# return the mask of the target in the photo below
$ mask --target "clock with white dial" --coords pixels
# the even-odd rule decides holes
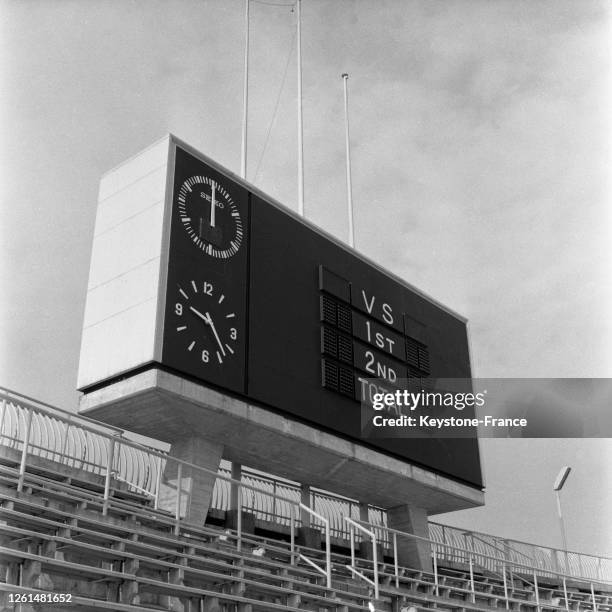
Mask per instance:
[[[181,224],[192,242],[207,255],[219,259],[227,259],[234,256],[240,249],[243,239],[243,228],[241,216],[238,207],[227,190],[222,183],[209,176],[203,175],[196,175],[188,178],[181,185],[178,194],[178,212]]]
[[[237,317],[229,300],[218,282],[193,278],[177,285],[176,293],[174,297],[172,325],[180,345],[193,364],[204,371],[213,366],[221,366],[233,359],[237,352],[237,343],[241,334],[238,328]]]

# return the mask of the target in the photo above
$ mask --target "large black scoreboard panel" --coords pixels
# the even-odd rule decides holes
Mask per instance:
[[[252,195],[249,320],[248,395],[252,398],[352,439],[362,441],[360,404],[367,379],[380,378],[383,385],[404,379],[419,378],[423,383],[430,374],[440,378],[470,378],[470,367],[466,326],[463,322],[298,220],[258,197]],[[477,439],[395,438],[366,440],[367,445],[480,487],[482,483]],[[469,416],[467,408],[461,416]]]
[[[470,371],[466,323],[259,193],[218,167],[176,145],[162,358],[162,364],[289,416],[480,488],[482,482],[477,439],[422,438],[364,439],[361,434],[361,400],[370,392],[368,379],[377,379],[385,386],[406,378],[426,385],[429,378],[470,378]]]

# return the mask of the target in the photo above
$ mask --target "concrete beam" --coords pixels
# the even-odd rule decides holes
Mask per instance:
[[[479,489],[462,483],[287,417],[260,406],[254,405],[153,367],[85,394],[81,399],[81,413],[104,422],[171,443],[199,432],[223,446],[223,458],[251,467],[386,508],[397,506],[407,499],[430,515],[484,505],[484,495]]]

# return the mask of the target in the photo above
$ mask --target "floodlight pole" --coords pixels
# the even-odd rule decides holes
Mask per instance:
[[[563,548],[565,559],[565,573],[567,573],[569,569],[568,564],[567,540],[566,536],[566,532],[562,513],[560,497],[560,490],[556,490],[557,507],[563,543]]]
[[[247,132],[248,110],[248,71],[249,49],[249,0],[245,0],[245,44],[244,67],[243,103],[242,139],[241,148],[241,177],[246,180],[247,158]]]
[[[565,558],[565,573],[569,573],[568,554],[567,540],[565,526],[562,512],[560,496],[560,492],[564,485],[571,471],[571,467],[565,465],[560,471],[554,483],[553,488],[556,494],[557,506],[560,525],[562,536],[564,556]]]

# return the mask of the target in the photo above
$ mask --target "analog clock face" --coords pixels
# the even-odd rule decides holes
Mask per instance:
[[[178,285],[173,309],[174,316],[172,324],[185,352],[204,372],[213,365],[217,367],[231,361],[237,350],[237,341],[240,332],[237,328],[235,312],[219,285],[205,280],[189,280]]]
[[[238,208],[225,188],[218,182],[207,176],[192,176],[182,183],[178,197],[178,211],[181,223],[191,240],[206,254],[215,258],[226,259],[236,254],[240,248],[243,238],[243,229],[242,222]]]

